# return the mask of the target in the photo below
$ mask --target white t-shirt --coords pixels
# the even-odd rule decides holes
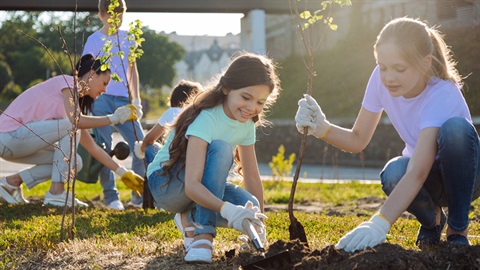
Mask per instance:
[[[460,90],[455,84],[450,81],[432,77],[423,92],[416,97],[407,99],[402,96],[398,97],[393,97],[382,83],[380,77],[380,72],[377,65],[370,77],[362,104],[364,108],[372,112],[378,113],[384,110],[406,146],[402,152],[403,156],[410,157],[413,153],[421,130],[430,127],[441,127],[445,121],[453,117],[462,117],[472,123],[471,116],[466,102]]]
[[[181,107],[171,107],[167,109],[158,120],[158,124],[162,126],[166,126],[168,124],[172,124],[175,119],[183,110],[183,108]]]
[[[195,120],[191,123],[186,132],[186,137],[195,136],[204,140],[208,143],[210,143],[214,140],[222,140],[227,142],[232,148],[232,150],[238,145],[251,145],[255,143],[256,136],[255,131],[255,123],[251,120],[242,123],[230,118],[225,114],[222,104],[213,108],[202,110]],[[171,130],[166,140],[164,145],[149,165],[147,171],[147,177],[161,168],[161,163],[170,159],[169,150],[171,142],[174,136],[174,130]]]

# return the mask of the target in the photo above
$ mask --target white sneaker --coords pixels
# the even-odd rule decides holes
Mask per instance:
[[[44,201],[44,205],[49,205],[62,207],[65,205],[65,201],[67,196],[67,192],[65,191],[57,195],[54,195],[47,191]],[[74,200],[75,202],[75,206],[87,207],[89,205],[75,198]],[[69,192],[68,197],[67,206],[72,206],[72,194],[70,193]]]
[[[192,243],[194,238],[192,237],[187,237],[186,232],[189,231],[194,231],[195,228],[193,227],[188,227],[184,228],[182,224],[181,217],[181,213],[176,213],[174,217],[174,222],[175,224],[182,234],[184,242],[184,248],[187,250],[190,246]]]
[[[9,184],[6,180],[6,177],[2,177],[0,180],[0,196],[8,203],[14,204],[23,203],[29,203],[29,201],[24,198],[23,194],[22,185],[18,187],[13,186]]]
[[[127,203],[129,204],[127,205],[132,206],[136,208],[143,208],[143,202],[137,203],[135,203],[131,201]]]
[[[124,206],[120,200],[115,200],[111,202],[107,207],[107,208],[115,210],[119,210],[121,211],[125,210]]]
[[[194,241],[187,250],[187,253],[184,259],[186,262],[203,263],[212,263],[212,254],[213,246],[211,242],[205,239],[199,239],[201,240]],[[204,244],[202,245],[207,245],[211,248],[196,248],[196,246],[200,245]]]

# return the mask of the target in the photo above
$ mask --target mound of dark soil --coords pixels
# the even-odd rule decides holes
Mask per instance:
[[[455,246],[444,243],[434,249],[426,251],[422,251],[406,250],[399,246],[385,243],[364,251],[358,251],[354,253],[349,253],[336,249],[332,244],[321,250],[311,250],[299,241],[293,241],[287,242],[280,240],[270,246],[267,253],[265,255],[266,259],[258,255],[253,255],[249,253],[239,253],[239,259],[243,269],[270,269],[281,270],[294,269],[299,270],[318,269],[360,269],[372,270],[381,269],[480,269],[480,246],[462,247],[464,246]]]

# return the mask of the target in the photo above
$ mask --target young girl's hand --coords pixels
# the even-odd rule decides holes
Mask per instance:
[[[315,100],[311,96],[307,94],[304,98],[299,100],[298,104],[299,106],[295,117],[296,125],[298,131],[303,134],[305,127],[308,127],[308,135],[312,135],[318,138],[323,138],[328,132],[331,124],[326,118],[320,107]]]
[[[136,157],[140,159],[144,159],[145,157],[145,152],[141,150],[141,147],[143,142],[141,141],[136,141],[134,145],[134,153]]]
[[[248,201],[245,206],[234,205],[228,202],[225,202],[222,207],[220,213],[223,218],[227,219],[229,227],[246,234],[249,234],[243,229],[242,223],[244,219],[248,219],[252,222],[254,226],[264,227],[263,223],[259,218],[266,218],[266,216],[260,212],[259,207],[253,206],[252,202]]]
[[[387,234],[391,226],[389,222],[379,214],[375,214],[368,222],[363,222],[353,230],[342,237],[338,243],[337,242],[336,248],[343,249],[348,252],[353,252],[359,250],[364,250],[370,247],[373,247],[381,243],[385,242]]]

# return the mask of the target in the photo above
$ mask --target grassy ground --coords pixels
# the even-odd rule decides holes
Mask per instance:
[[[63,209],[42,206],[42,200],[49,184],[41,185],[24,193],[33,202],[26,205],[10,205],[0,202],[0,269],[170,269],[239,269],[233,260],[225,260],[225,252],[234,249],[238,249],[238,239],[239,233],[231,229],[220,228],[215,242],[214,265],[191,265],[183,263],[184,252],[182,246],[181,235],[173,223],[173,214],[155,209],[147,211],[129,208],[121,212],[106,209],[101,202],[101,188],[99,184],[93,185],[79,182],[76,187],[77,197],[89,203],[92,207],[77,209],[75,219],[75,240],[60,240]],[[300,210],[294,214],[305,228],[310,247],[316,249],[321,249],[338,241],[340,237],[373,214],[386,199],[379,185],[364,185],[353,182],[348,184],[322,184],[298,183],[295,206]],[[269,243],[279,240],[289,240],[288,227],[290,223],[286,210],[290,189],[290,182],[265,182],[266,211],[268,216],[266,221]],[[388,237],[388,242],[399,245],[406,249],[417,249],[414,244],[418,223],[406,213],[393,226]],[[480,215],[476,201],[471,216],[470,235],[480,234]],[[119,189],[125,204],[130,200],[130,191],[119,182]],[[65,228],[71,226],[72,214],[66,214]],[[471,238],[472,245],[480,243],[477,238]]]

